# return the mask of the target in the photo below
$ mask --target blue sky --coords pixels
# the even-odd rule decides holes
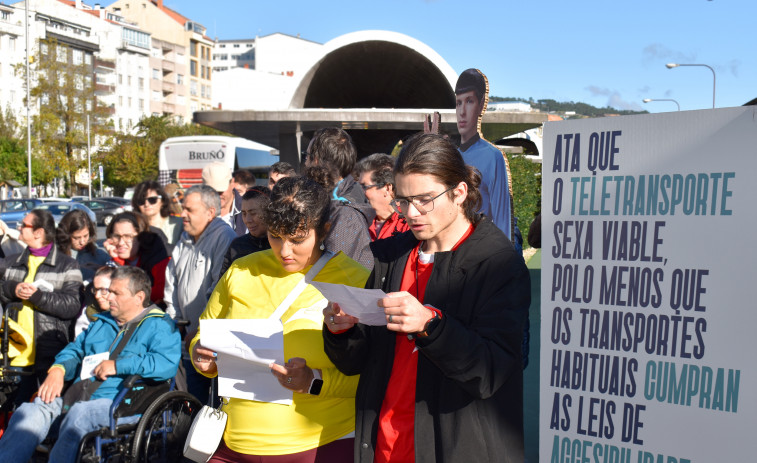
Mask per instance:
[[[408,35],[425,43],[441,55],[458,73],[469,67],[479,67],[489,78],[492,95],[583,102],[596,106],[659,112],[676,110],[675,104],[668,102],[642,103],[643,98],[678,100],[682,110],[712,108],[713,74],[705,67],[665,68],[667,62],[711,65],[716,73],[716,107],[739,106],[757,96],[757,44],[753,25],[757,12],[756,0],[517,0],[375,0],[371,1],[219,0],[165,0],[166,5],[206,27],[209,36],[221,39],[239,39],[280,32],[323,43],[346,33],[369,29],[390,30]]]

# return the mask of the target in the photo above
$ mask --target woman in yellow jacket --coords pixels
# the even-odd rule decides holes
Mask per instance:
[[[358,376],[348,377],[340,373],[324,353],[321,330],[323,322],[322,310],[327,302],[313,286],[308,285],[282,316],[285,358],[290,359],[285,365],[274,365],[271,370],[282,386],[295,392],[291,406],[233,398],[223,408],[229,415],[222,442],[209,462],[351,462],[353,458],[355,405],[354,400]],[[219,281],[201,318],[254,319],[268,318],[324,252],[322,243],[328,230],[329,198],[326,191],[309,178],[283,178],[273,190],[270,205],[266,208],[265,215],[271,249],[255,253],[236,260]],[[363,288],[369,272],[342,252],[331,258],[313,280]],[[199,332],[190,345],[193,363],[198,372],[210,378],[218,375],[214,352],[201,346]]]

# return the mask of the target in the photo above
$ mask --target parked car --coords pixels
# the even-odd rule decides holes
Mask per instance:
[[[131,211],[132,209],[131,201],[120,197],[100,197],[96,200],[102,200],[106,201],[120,205],[124,207],[126,211]],[[85,200],[81,200],[77,199],[74,201],[82,203]]]
[[[10,228],[16,228],[26,214],[42,202],[37,199],[10,199],[0,201],[0,220],[4,221]]]
[[[77,201],[78,204],[82,204],[88,207],[96,215],[96,224],[101,224],[107,227],[115,215],[126,211],[125,205],[118,204],[113,202],[100,199],[94,199],[92,200],[83,200]]]
[[[56,227],[64,215],[71,210],[78,209],[84,211],[95,224],[97,221],[95,213],[86,206],[80,203],[68,201],[63,201],[59,202],[49,202],[41,204],[34,209],[47,209],[53,216],[55,221]]]

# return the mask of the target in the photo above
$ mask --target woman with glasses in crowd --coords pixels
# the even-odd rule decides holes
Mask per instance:
[[[160,184],[155,181],[145,181],[135,186],[132,202],[133,210],[140,213],[146,218],[149,225],[161,231],[164,236],[162,237],[170,250],[178,241],[182,231],[183,231],[182,218],[171,215],[171,200]]]
[[[56,243],[59,250],[63,253],[76,259],[79,265],[85,286],[93,280],[96,270],[107,263],[110,259],[108,253],[96,246],[97,233],[95,225],[83,210],[72,210],[65,214],[59,223],[56,232]]]
[[[324,253],[323,241],[328,230],[330,199],[326,190],[309,178],[282,178],[272,191],[270,204],[264,210],[271,249],[254,253],[236,260],[218,282],[200,319],[266,319],[274,314],[282,321],[284,358],[289,360],[283,365],[271,365],[272,372],[282,387],[293,392],[293,404],[287,405],[232,398],[223,407],[228,417],[223,440],[209,462],[282,462],[305,463],[322,462],[339,463],[352,461],[356,376],[345,376],[338,371],[324,353],[321,332],[323,318],[318,309],[326,306],[327,301],[312,285],[308,285],[291,304],[276,310]],[[362,288],[368,276],[366,269],[343,253],[332,256],[328,253],[325,265],[312,280]],[[218,375],[215,352],[201,346],[200,332],[191,343],[192,362],[197,371],[209,378]]]
[[[165,279],[165,273],[170,257],[163,240],[158,234],[150,230],[144,217],[140,214],[132,212],[124,212],[114,216],[106,231],[107,240],[103,244],[116,265],[130,265],[142,268],[150,277],[152,285],[151,302],[163,306]]]

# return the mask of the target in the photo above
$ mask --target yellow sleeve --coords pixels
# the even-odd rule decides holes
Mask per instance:
[[[207,319],[221,319],[226,317],[230,300],[228,288],[228,278],[233,271],[229,270],[222,277],[216,285],[214,290],[211,295],[208,303],[205,309],[199,318],[200,320]],[[200,330],[198,325],[198,329],[189,346],[189,353],[192,360],[192,364],[196,371],[206,377],[213,378],[217,376],[217,372],[213,374],[206,374],[196,369],[192,355],[194,347],[200,340]]]
[[[335,368],[322,368],[321,372],[323,383],[322,389],[319,396],[326,397],[351,398],[355,397],[359,379],[359,375],[346,376]]]

